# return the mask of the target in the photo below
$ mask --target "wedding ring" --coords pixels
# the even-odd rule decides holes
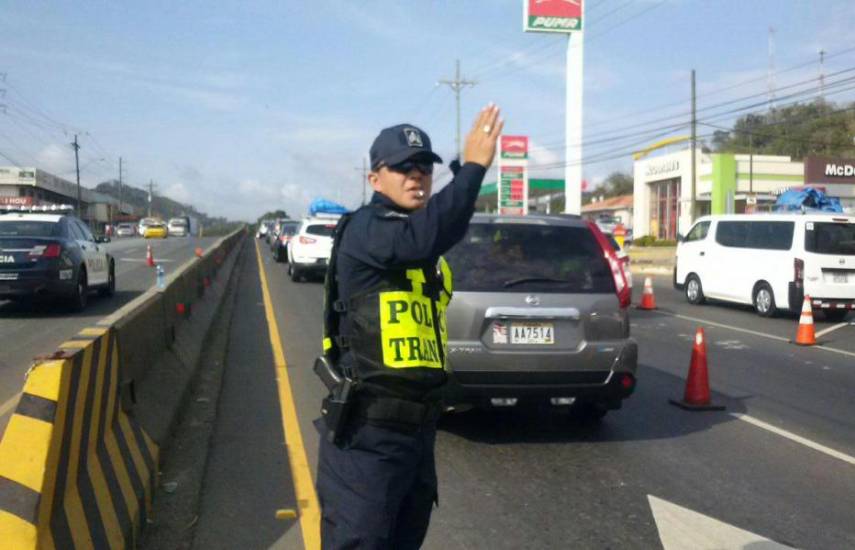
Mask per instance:
[[[491,132],[492,128],[490,125],[484,125],[482,129],[484,132],[485,133],[489,134]]]

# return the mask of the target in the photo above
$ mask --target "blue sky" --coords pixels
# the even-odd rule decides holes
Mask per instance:
[[[7,89],[0,101],[0,153],[21,165],[35,165],[73,180],[73,153],[68,144],[76,131],[80,133],[82,182],[91,186],[118,174],[118,156],[125,158],[126,181],[139,187],[154,179],[159,192],[194,205],[209,213],[247,221],[277,206],[299,216],[311,199],[322,196],[356,207],[361,197],[361,164],[377,131],[403,121],[420,125],[431,135],[436,150],[448,160],[454,155],[455,115],[453,93],[435,82],[453,76],[455,59],[460,59],[463,75],[479,83],[462,91],[463,126],[467,128],[477,109],[491,100],[501,104],[508,133],[532,137],[532,177],[563,177],[565,38],[553,35],[522,33],[522,0],[415,0],[219,2],[0,1],[0,9],[0,89]],[[629,151],[656,140],[663,127],[687,121],[690,69],[697,69],[699,109],[755,94],[763,102],[767,88],[769,26],[775,27],[775,86],[783,87],[819,76],[818,50],[827,50],[826,75],[855,66],[854,3],[850,0],[590,0],[586,8],[584,155],[592,161],[584,166],[584,177],[596,186],[611,170],[631,170]],[[712,124],[727,125],[734,117],[722,113],[751,101],[703,111]],[[843,86],[829,89],[829,100],[851,101],[855,96]],[[815,82],[777,92],[809,91]]]

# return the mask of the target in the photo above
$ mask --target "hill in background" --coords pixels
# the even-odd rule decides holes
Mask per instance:
[[[196,218],[203,228],[206,235],[224,234],[240,225],[240,222],[231,222],[223,217],[213,217],[199,211],[191,205],[187,205],[163,196],[152,194],[151,211],[153,216],[166,220],[173,217],[182,216],[190,216]],[[146,212],[148,208],[148,191],[124,184],[120,187],[118,180],[110,180],[96,185],[95,191],[111,196]]]

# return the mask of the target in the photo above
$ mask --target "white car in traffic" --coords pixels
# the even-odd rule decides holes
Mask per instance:
[[[330,259],[333,241],[333,233],[341,216],[336,214],[320,214],[316,216],[304,218],[296,235],[291,238],[288,248],[288,272],[292,280],[299,281],[310,275],[318,276],[325,274]]]

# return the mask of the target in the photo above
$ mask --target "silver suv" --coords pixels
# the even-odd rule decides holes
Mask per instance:
[[[617,409],[636,387],[637,344],[630,336],[628,309],[631,297],[624,268],[598,226],[574,216],[541,216],[509,217],[475,214],[465,238],[445,255],[454,277],[454,296],[448,311],[450,383],[445,397],[452,403],[467,403],[489,407],[506,407],[538,402],[556,405],[571,405],[585,415],[600,419],[610,409]]]

